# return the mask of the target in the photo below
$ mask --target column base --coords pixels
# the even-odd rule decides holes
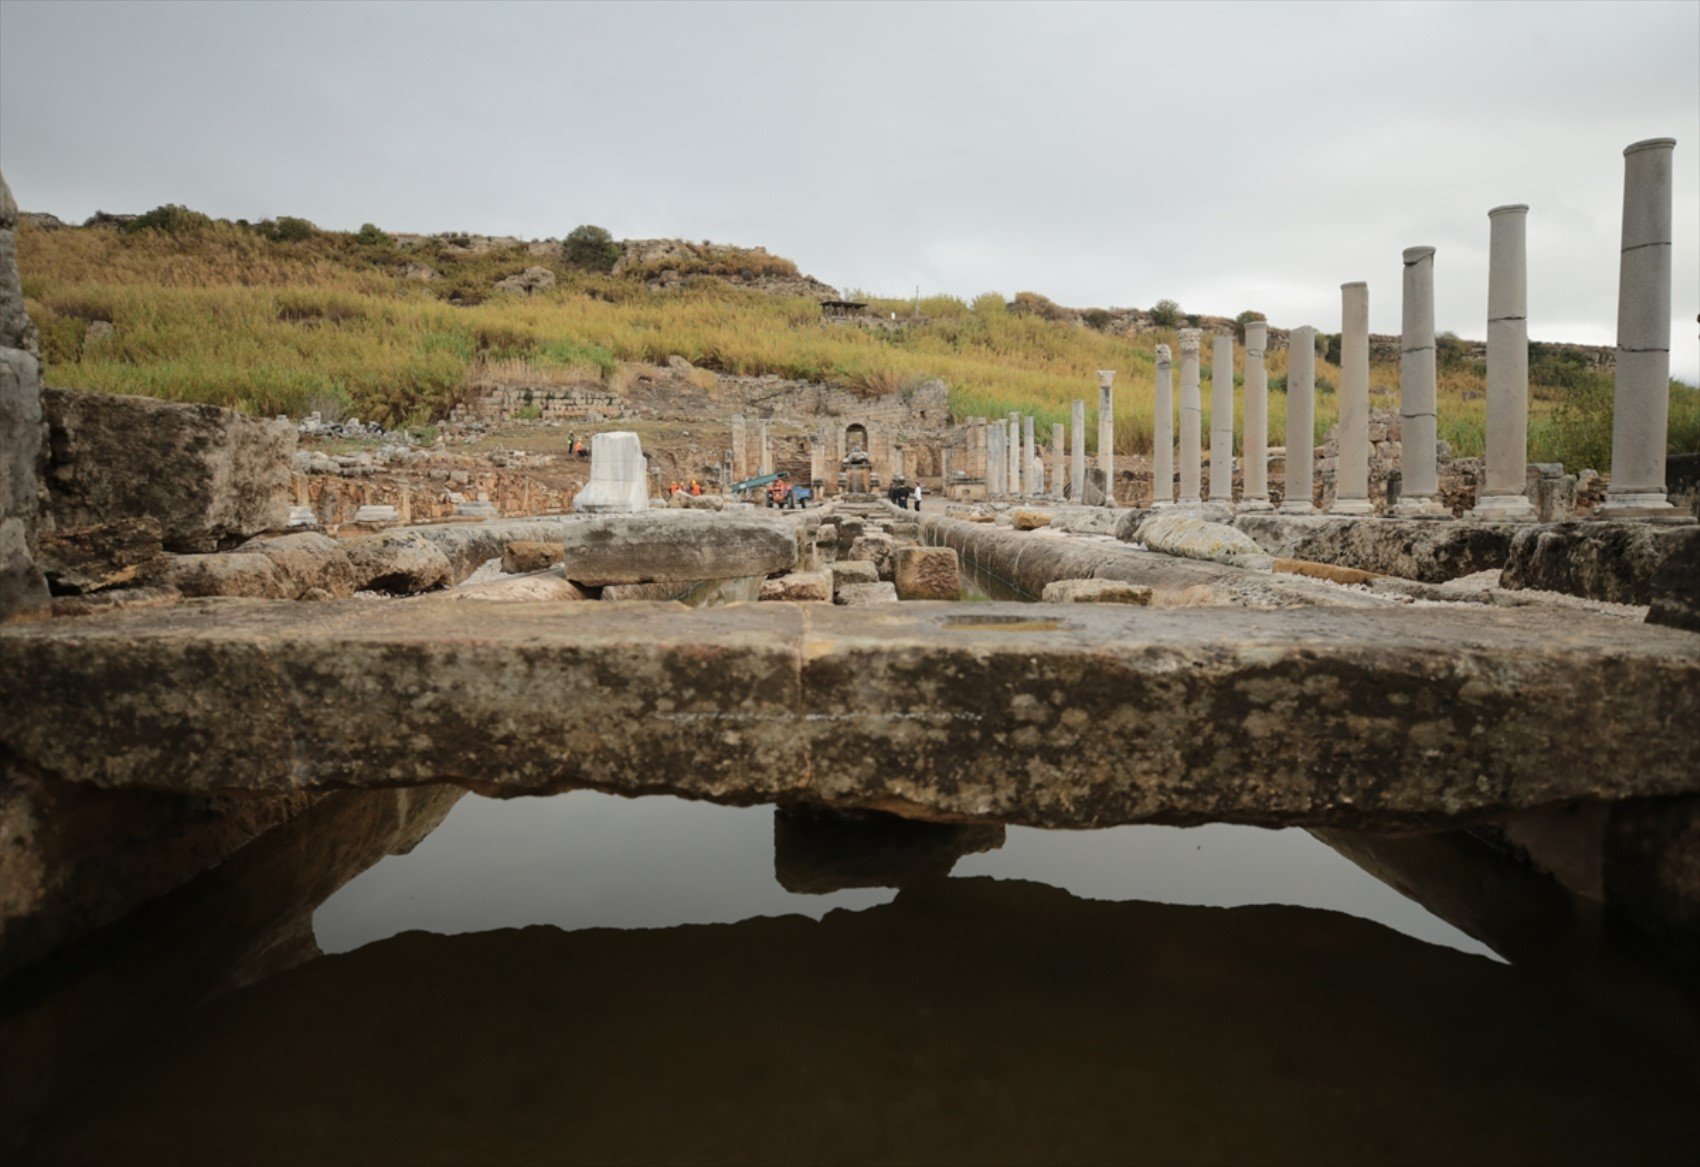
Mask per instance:
[[[1180,507],[1202,507],[1204,500],[1198,496],[1188,497],[1183,496],[1176,501],[1175,506]]]
[[[1610,493],[1609,489],[1597,515],[1602,518],[1627,518],[1671,515],[1677,510],[1669,501],[1664,491]]]
[[[1307,502],[1284,502],[1276,509],[1276,513],[1286,515],[1297,515],[1314,516],[1320,512],[1314,505]]]
[[[1266,497],[1243,499],[1236,508],[1237,513],[1272,513],[1275,508]]]
[[[1496,521],[1533,521],[1538,517],[1533,503],[1527,496],[1520,494],[1479,496],[1475,505],[1466,517]]]
[[[1450,510],[1432,497],[1414,497],[1402,499],[1387,512],[1387,517],[1398,518],[1414,518],[1439,519],[1452,517]]]
[[[1337,498],[1328,509],[1327,513],[1347,517],[1368,516],[1374,513],[1373,503],[1367,499],[1343,499]]]

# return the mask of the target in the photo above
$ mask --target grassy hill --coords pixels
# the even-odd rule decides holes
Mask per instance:
[[[946,382],[958,417],[1031,411],[1041,422],[1066,421],[1074,398],[1096,405],[1095,369],[1117,369],[1117,446],[1131,452],[1150,450],[1154,345],[1176,342],[1172,330],[1118,335],[1043,311],[1043,297],[930,298],[919,303],[920,320],[894,329],[823,323],[815,299],[738,286],[719,277],[794,278],[794,264],[755,250],[690,248],[669,260],[669,287],[659,287],[643,264],[616,276],[569,265],[558,248],[442,237],[395,239],[374,228],[335,234],[291,218],[250,226],[165,208],[123,225],[56,228],[26,222],[19,236],[20,263],[29,310],[40,329],[48,380],[58,385],[241,407],[259,414],[334,412],[420,425],[441,418],[491,364],[527,370],[543,384],[585,379],[618,386],[626,363],[659,363],[675,353],[710,371],[814,379],[882,395],[934,376]],[[1537,348],[1532,357],[1532,456],[1605,469],[1609,458],[1611,380],[1570,356]],[[1485,403],[1480,363],[1443,350],[1439,431],[1462,455],[1481,452]],[[1675,385],[1672,404],[1672,448],[1700,450],[1700,391]],[[496,282],[538,266],[555,275],[556,286],[527,296],[494,292]],[[1272,440],[1284,434],[1286,353],[1270,356]],[[1318,435],[1333,424],[1338,368],[1319,360]],[[1372,369],[1372,394],[1379,405],[1397,404],[1397,367]],[[872,311],[910,316],[913,302],[874,299]]]

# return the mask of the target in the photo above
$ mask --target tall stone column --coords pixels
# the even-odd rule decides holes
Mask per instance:
[[[763,475],[775,472],[769,423],[768,419],[763,419],[758,422],[760,450],[760,462],[758,473]]]
[[[1339,415],[1337,449],[1336,494],[1329,513],[1344,515],[1367,515],[1373,513],[1368,487],[1369,440],[1368,436],[1369,402],[1368,286],[1363,281],[1342,284],[1341,378],[1337,398]]]
[[[750,477],[749,471],[747,448],[748,437],[746,419],[741,416],[734,416],[731,422],[732,463],[735,480],[740,481]]]
[[[1254,320],[1247,322],[1245,332],[1243,404],[1243,453],[1244,465],[1242,498],[1239,509],[1248,512],[1261,512],[1273,509],[1269,501],[1267,478],[1268,456],[1268,414],[1266,352],[1267,322]]]
[[[988,497],[1003,493],[1003,481],[1006,463],[1003,453],[1004,428],[1001,421],[993,421],[987,425],[987,485]]]
[[[893,448],[893,472],[892,476],[894,480],[899,477],[907,477],[906,447],[898,445]]]
[[[1032,496],[1039,492],[1034,473],[1034,465],[1037,454],[1035,439],[1035,421],[1031,415],[1024,415],[1023,420],[1023,465],[1022,494]]]
[[[1489,210],[1490,238],[1486,372],[1487,423],[1484,482],[1472,512],[1476,517],[1500,520],[1533,520],[1536,510],[1526,494],[1528,408],[1528,363],[1526,229],[1527,205],[1508,205]]]
[[[1286,406],[1285,493],[1278,513],[1307,515],[1316,513],[1312,501],[1314,490],[1314,426],[1315,328],[1303,326],[1290,331],[1288,339],[1288,368]]]
[[[1098,459],[1104,478],[1105,506],[1115,506],[1114,489],[1114,401],[1113,392],[1114,370],[1098,370],[1099,386],[1099,442]]]
[[[1008,445],[1006,456],[1008,472],[1004,486],[1007,493],[1018,495],[1021,493],[1023,477],[1021,471],[1021,438],[1019,414],[1011,412],[1008,416],[1007,423]]]
[[[1076,399],[1073,404],[1072,413],[1072,436],[1070,478],[1071,500],[1077,504],[1082,502],[1084,497],[1086,464],[1085,445],[1085,422],[1086,416],[1085,401]]]
[[[1153,506],[1166,507],[1172,505],[1174,498],[1174,456],[1172,362],[1171,351],[1168,345],[1157,345],[1156,349],[1155,372],[1155,392],[1153,438]]]
[[[1213,353],[1211,399],[1209,497],[1211,501],[1232,504],[1234,389],[1233,337],[1227,334],[1218,333],[1213,336]]]
[[[1201,505],[1202,423],[1199,378],[1199,358],[1202,330],[1189,328],[1180,330],[1178,335],[1181,349],[1180,400],[1179,503],[1184,506]]]
[[[1059,498],[1061,497],[1061,485],[1064,479],[1065,455],[1065,426],[1061,423],[1052,423],[1052,457],[1050,481],[1051,493]]]
[[[1440,502],[1436,458],[1437,420],[1437,378],[1434,315],[1433,265],[1435,247],[1417,246],[1403,251],[1400,412],[1402,431],[1402,485],[1400,501],[1387,512],[1396,517],[1450,517],[1450,512]]]
[[[1666,495],[1665,482],[1669,395],[1669,356],[1672,279],[1672,174],[1673,138],[1637,142],[1626,149],[1614,404],[1611,481],[1602,510],[1603,517],[1668,514],[1674,510]]]
[[[948,493],[951,483],[951,462],[952,446],[945,445],[940,447],[939,454],[940,480],[940,497],[948,497]]]

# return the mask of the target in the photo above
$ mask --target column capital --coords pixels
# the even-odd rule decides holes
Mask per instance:
[[[1155,349],[1155,362],[1158,368],[1171,366],[1172,362],[1171,351],[1169,346],[1165,344],[1158,344]]]

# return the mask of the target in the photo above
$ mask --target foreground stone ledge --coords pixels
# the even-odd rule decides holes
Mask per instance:
[[[75,782],[191,792],[450,783],[509,796],[589,786],[628,794],[667,793],[737,804],[773,802],[882,810],[922,819],[1087,827],[1135,822],[1345,825],[1376,829],[1474,819],[1558,802],[1700,793],[1700,634],[1538,610],[1335,609],[1168,611],[1113,606],[913,603],[855,609],[765,603],[699,611],[660,605],[443,603],[422,599],[301,605],[224,599],[0,629],[0,756],[9,767]]]

